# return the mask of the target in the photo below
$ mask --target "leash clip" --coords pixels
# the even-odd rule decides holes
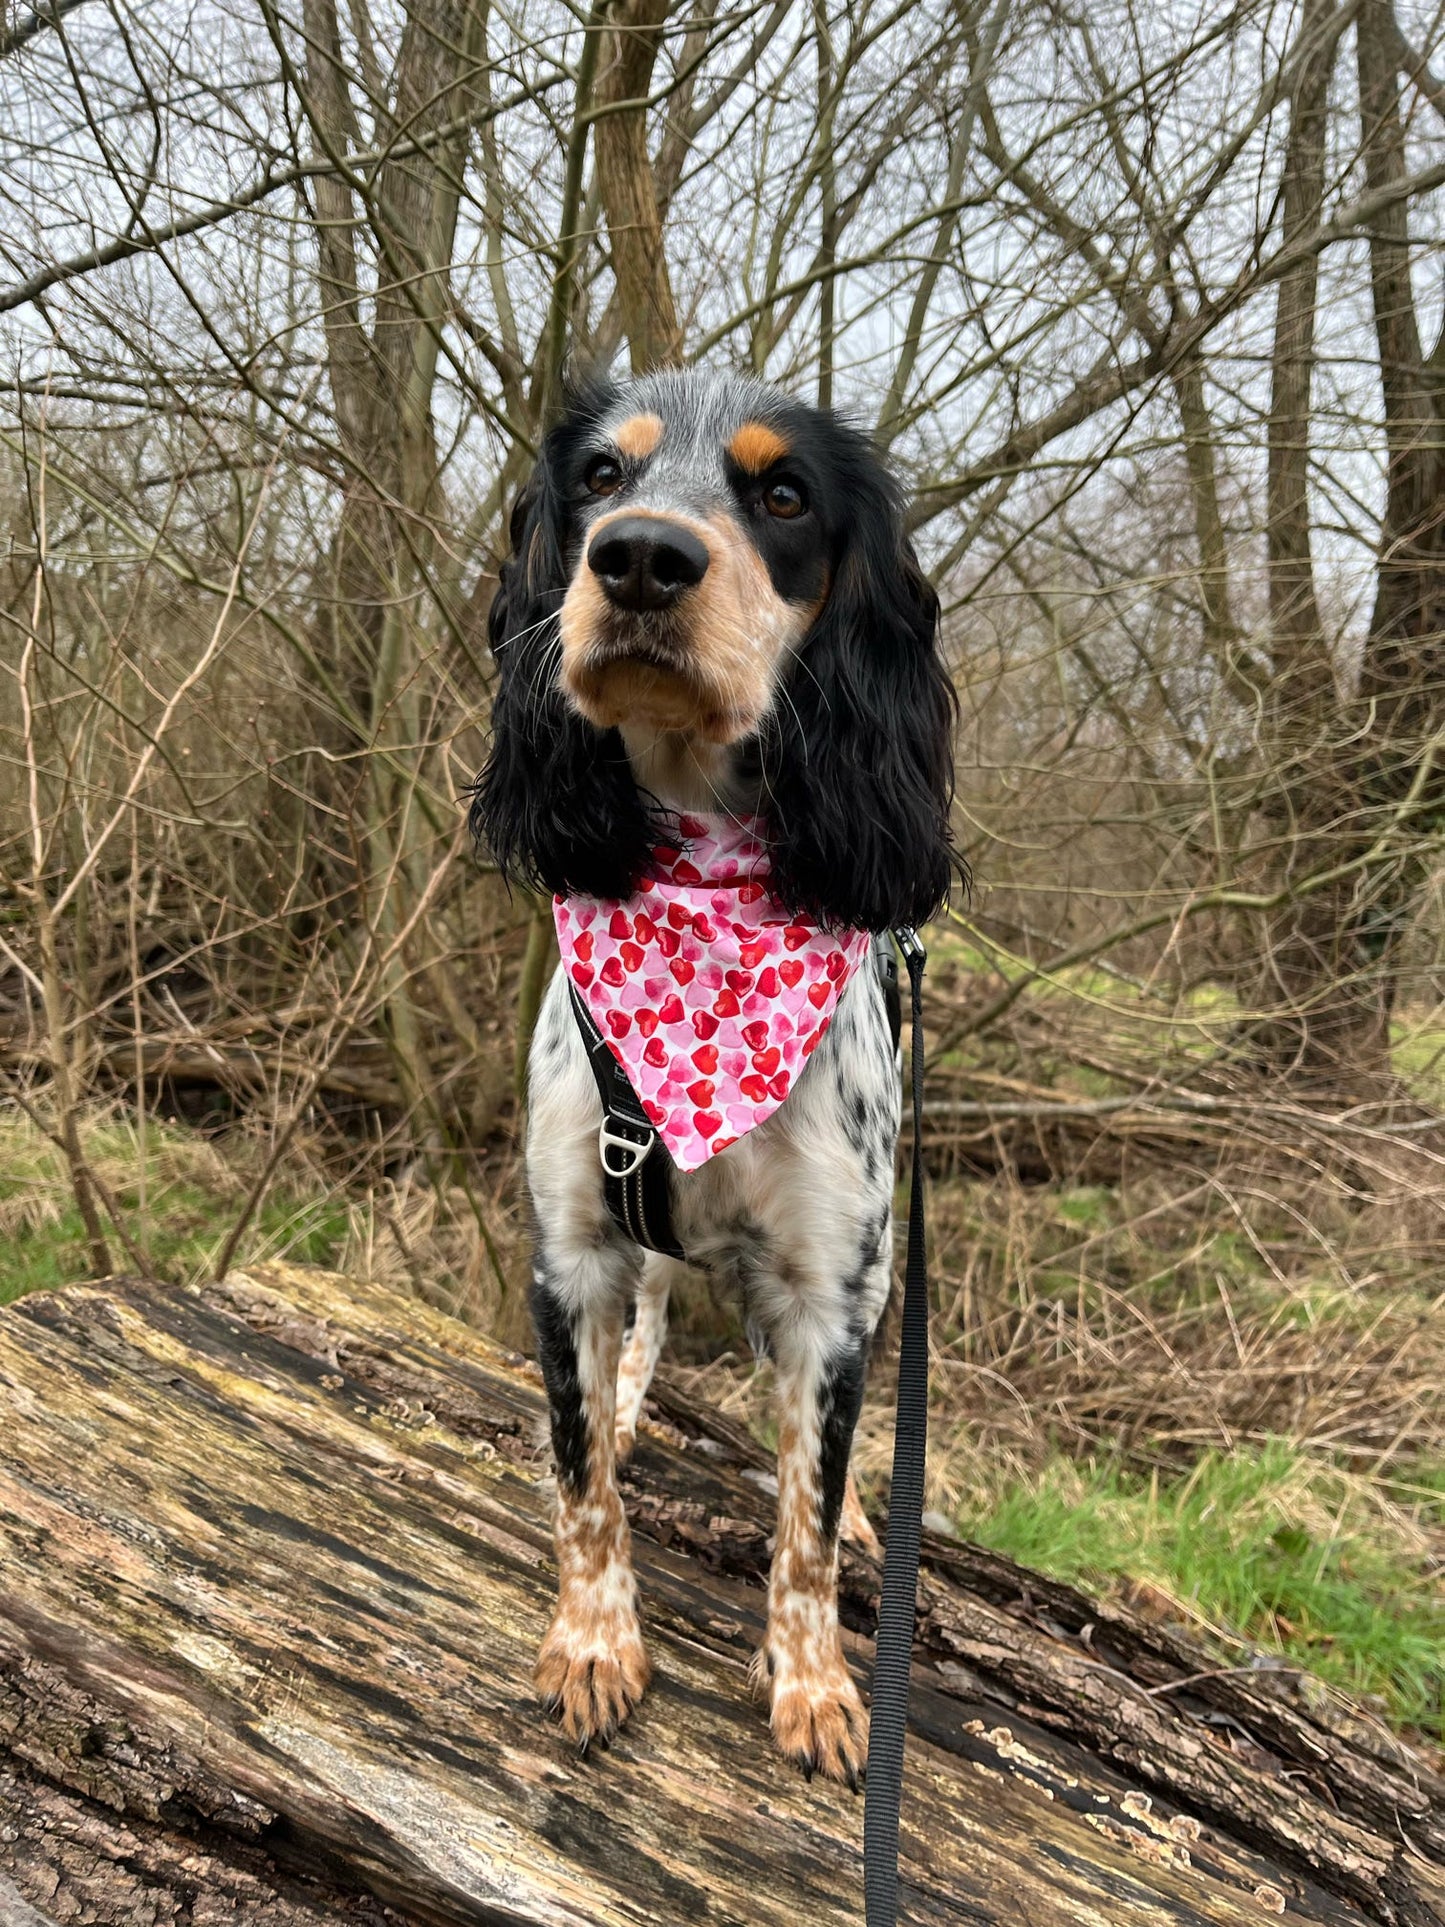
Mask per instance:
[[[655,1132],[648,1126],[643,1136],[635,1137],[623,1134],[632,1126],[610,1114],[605,1114],[599,1133],[599,1151],[604,1172],[609,1176],[621,1179],[631,1178],[639,1171],[654,1147],[656,1140]],[[623,1163],[615,1163],[611,1155],[614,1151],[621,1154]]]
[[[926,963],[927,951],[916,931],[911,927],[901,926],[894,929],[893,935],[905,959],[910,961],[915,959]]]

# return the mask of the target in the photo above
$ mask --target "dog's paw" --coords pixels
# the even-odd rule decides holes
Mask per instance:
[[[863,1783],[868,1749],[868,1716],[841,1655],[815,1670],[783,1670],[771,1665],[765,1652],[755,1661],[755,1677],[769,1694],[771,1731],[779,1750],[811,1780],[816,1772],[847,1785],[856,1793]]]
[[[615,1451],[616,1463],[620,1466],[629,1459],[636,1443],[636,1424],[625,1425],[619,1422],[615,1431]]]
[[[585,1755],[594,1741],[608,1745],[644,1693],[651,1671],[636,1616],[581,1614],[559,1609],[540,1649],[534,1673],[535,1684],[549,1711],[558,1719],[567,1738]]]

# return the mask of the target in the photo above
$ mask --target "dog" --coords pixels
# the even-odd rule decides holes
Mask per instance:
[[[689,1263],[732,1285],[776,1364],[778,1507],[764,1643],[756,1667],[777,1745],[793,1763],[857,1787],[866,1761],[867,1717],[843,1657],[837,1614],[837,1542],[870,1342],[890,1294],[894,1165],[901,1083],[869,934],[923,923],[942,906],[959,863],[950,832],[956,699],[938,648],[938,603],[906,538],[898,491],[866,437],[837,418],[739,374],[666,371],[575,388],[517,503],[488,627],[498,672],[489,755],[472,797],[473,827],[507,879],[554,894],[563,954],[531,1042],[526,1160],[535,1238],[530,1299],[556,1457],[558,1604],[535,1667],[537,1688],[579,1750],[611,1740],[650,1679],[616,1459],[630,1446],[681,1262],[641,1250],[607,1212],[598,1142],[603,1110],[572,1000],[599,994],[598,968],[622,987],[593,1011],[673,1153],[672,1224]]]

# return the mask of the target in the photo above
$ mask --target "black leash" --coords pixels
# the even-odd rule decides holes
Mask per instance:
[[[923,1032],[922,989],[926,952],[913,930],[896,932],[910,978],[913,1143],[894,1456],[872,1688],[864,1822],[865,1927],[894,1927],[897,1919],[899,1822],[923,1503],[928,1411],[928,1303],[922,1143]]]

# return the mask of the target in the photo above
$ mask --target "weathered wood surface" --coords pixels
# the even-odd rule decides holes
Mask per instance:
[[[612,1750],[579,1762],[539,1714],[528,1676],[552,1594],[541,1392],[530,1366],[434,1311],[322,1273],[272,1266],[199,1295],[128,1283],[29,1298],[0,1316],[0,1927],[358,1923],[841,1923],[861,1920],[861,1803],[834,1785],[807,1784],[774,1756],[744,1676],[760,1627],[771,1503],[763,1456],[738,1430],[661,1383],[626,1483],[656,1682]],[[1180,1639],[973,1550],[929,1543],[905,1814],[904,1917],[913,1923],[1006,1922],[1028,1927],[1228,1927],[1278,1916],[1337,1927],[1445,1922],[1445,1787],[1428,1764],[1365,1722],[1342,1718],[1285,1673],[1223,1671]],[[865,1680],[877,1568],[849,1553],[842,1602]]]

